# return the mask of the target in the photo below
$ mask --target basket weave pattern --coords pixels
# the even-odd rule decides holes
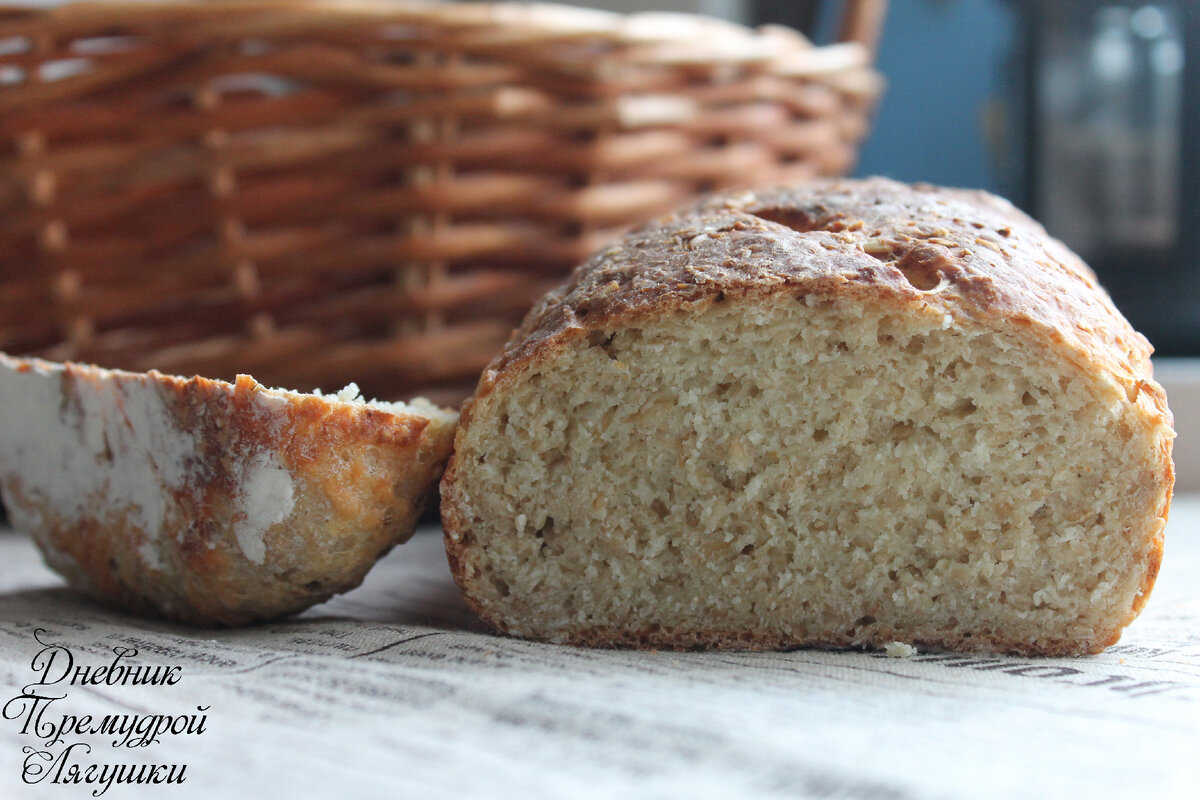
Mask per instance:
[[[815,48],[794,32],[659,15],[625,17],[555,7],[397,2],[348,5],[294,2],[75,5],[49,10],[0,9],[0,350],[123,368],[226,377],[247,371],[270,385],[335,388],[352,379],[374,395],[396,399],[420,392],[447,403],[462,398],[533,299],[614,234],[709,189],[841,173],[852,163],[880,85],[866,49],[852,43]]]

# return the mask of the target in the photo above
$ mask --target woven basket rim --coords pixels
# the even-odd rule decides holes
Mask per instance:
[[[19,26],[24,21],[34,25],[51,17],[62,23],[73,21],[83,24],[105,18],[115,20],[158,15],[212,19],[229,18],[231,34],[240,19],[262,15],[285,16],[298,13],[361,23],[363,16],[374,16],[387,23],[425,24],[465,30],[487,28],[492,36],[526,34],[551,39],[588,39],[628,45],[670,44],[687,46],[688,50],[703,51],[707,61],[764,61],[798,49],[817,48],[806,37],[794,30],[772,24],[756,28],[700,14],[658,11],[625,13],[543,2],[480,2],[476,0],[441,2],[426,0],[209,0],[200,4],[186,0],[121,0],[117,2],[77,2],[45,7],[0,2],[0,14],[10,15],[10,20],[0,19],[5,36],[22,35]],[[870,60],[866,47],[844,41],[835,46],[861,48],[863,56]]]
[[[0,257],[0,342],[12,351],[140,371],[152,367],[176,374],[255,374],[271,385],[341,385],[354,379],[382,398],[424,393],[460,399],[535,299],[620,230],[670,210],[703,190],[840,173],[851,163],[883,79],[872,67],[871,33],[883,0],[847,0],[840,42],[819,46],[780,26],[749,27],[700,16],[643,12],[626,15],[544,3],[431,2],[427,0],[117,0],[32,8],[0,0],[0,144],[0,207],[7,257]]]

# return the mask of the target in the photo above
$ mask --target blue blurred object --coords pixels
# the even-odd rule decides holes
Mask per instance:
[[[878,111],[872,134],[861,153],[856,175],[883,175],[906,181],[925,181],[951,186],[978,187],[1006,195],[1016,191],[1014,174],[1003,174],[1012,164],[1003,152],[989,153],[989,139],[997,149],[1005,120],[1000,102],[1006,86],[1015,27],[1013,9],[999,0],[911,0],[890,3],[877,63],[889,83]]]

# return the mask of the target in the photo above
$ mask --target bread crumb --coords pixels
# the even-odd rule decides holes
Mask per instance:
[[[893,658],[910,658],[918,653],[917,648],[909,644],[898,641],[894,641],[887,644],[884,649],[886,656]]]
[[[331,398],[343,403],[366,403],[365,399],[361,395],[360,390],[356,383],[352,382],[341,389],[332,395],[324,393],[319,387],[315,389],[310,393],[318,397]],[[285,392],[291,394],[298,394],[292,390],[280,389],[275,389],[272,391]]]
[[[1015,210],[1011,223],[1028,241],[1002,255],[972,241],[985,232],[960,221],[970,215],[992,230],[1011,206],[980,195],[911,190],[895,183],[848,181],[769,191],[742,210],[738,198],[718,197],[641,229],[612,257],[593,258],[541,304],[481,381],[468,419],[457,434],[455,466],[441,487],[455,577],[473,605],[509,634],[595,646],[780,648],[817,645],[878,647],[878,657],[914,656],[909,639],[931,648],[1062,655],[1086,652],[1129,620],[1132,593],[1150,583],[1145,556],[1169,491],[1166,440],[1171,434],[1162,398],[1143,366],[1146,350],[1076,260]],[[899,266],[874,266],[867,250],[914,273],[919,297],[896,289]],[[542,537],[513,535],[514,519],[555,521]],[[712,257],[697,259],[691,241]]]

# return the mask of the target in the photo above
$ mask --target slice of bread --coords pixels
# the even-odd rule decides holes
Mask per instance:
[[[449,454],[456,415],[418,400],[410,404],[362,403],[352,390],[330,398],[265,388],[243,375],[235,383],[116,371],[0,356],[0,489],[14,526],[32,535],[48,561],[74,587],[110,605],[136,613],[159,615],[198,625],[233,625],[265,620],[295,612],[356,586],[379,557],[412,534],[417,517]]]
[[[442,484],[442,509],[450,567],[470,603],[485,620],[512,634],[575,644],[673,648],[707,647],[880,646],[899,641],[943,648],[1041,654],[1095,653],[1114,642],[1146,601],[1158,570],[1172,485],[1171,418],[1163,391],[1151,378],[1150,346],[1124,321],[1085,264],[1009,204],[986,194],[876,181],[825,181],[783,190],[716,198],[658,221],[597,255],[532,311],[464,408],[453,457]]]

